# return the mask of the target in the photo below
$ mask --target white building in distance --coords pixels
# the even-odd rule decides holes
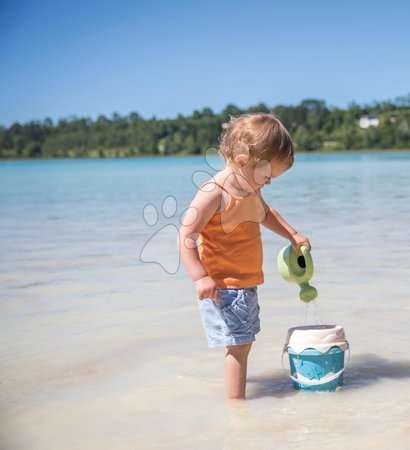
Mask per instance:
[[[380,121],[378,117],[379,116],[369,115],[365,115],[361,117],[360,116],[359,124],[360,128],[365,129],[366,129],[372,126],[377,127],[380,125]]]

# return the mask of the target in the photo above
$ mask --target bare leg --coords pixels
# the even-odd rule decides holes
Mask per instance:
[[[226,349],[224,365],[224,374],[226,395],[228,399],[245,399],[246,384],[247,362],[248,357],[252,344],[252,343],[248,344],[231,346],[227,346]]]

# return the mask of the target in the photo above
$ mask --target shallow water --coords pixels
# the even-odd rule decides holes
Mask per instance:
[[[217,449],[282,449],[407,448],[410,441],[409,362],[408,351],[410,309],[408,299],[409,262],[408,253],[408,228],[410,221],[410,153],[301,155],[292,169],[263,190],[265,199],[312,242],[315,268],[312,284],[319,290],[319,298],[308,307],[299,301],[297,286],[284,283],[275,269],[276,254],[286,241],[263,229],[265,284],[260,287],[261,328],[249,357],[247,401],[228,402],[224,399],[223,374],[223,350],[206,347],[193,287],[178,260],[175,243],[176,227],[195,190],[192,178],[198,183],[204,175],[193,175],[195,171],[214,172],[202,158],[12,162],[0,162],[0,281],[0,381],[0,448],[5,450],[178,448]],[[280,356],[288,328],[307,323],[336,323],[343,326],[353,351],[342,390],[334,393],[307,393],[295,391],[281,369]],[[178,203],[174,215],[172,199],[162,202],[169,195]],[[140,262],[141,250],[145,259],[157,262],[150,264]],[[148,202],[155,206],[144,211]]]

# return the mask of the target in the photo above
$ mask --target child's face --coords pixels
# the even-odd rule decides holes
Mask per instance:
[[[263,160],[256,162],[250,158],[246,163],[238,165],[238,171],[247,182],[243,182],[239,179],[242,188],[249,191],[249,187],[254,190],[258,190],[271,183],[271,179],[282,175],[289,167],[289,163],[273,160],[271,161]],[[250,187],[244,185],[249,184]]]

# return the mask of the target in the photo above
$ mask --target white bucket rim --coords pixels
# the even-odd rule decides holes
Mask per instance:
[[[286,343],[284,347],[285,350],[290,347],[297,354],[301,353],[305,350],[310,349],[314,349],[321,353],[326,353],[331,347],[338,347],[345,351],[349,346],[349,344],[345,337],[344,329],[339,325],[325,325],[306,325],[289,328]]]

